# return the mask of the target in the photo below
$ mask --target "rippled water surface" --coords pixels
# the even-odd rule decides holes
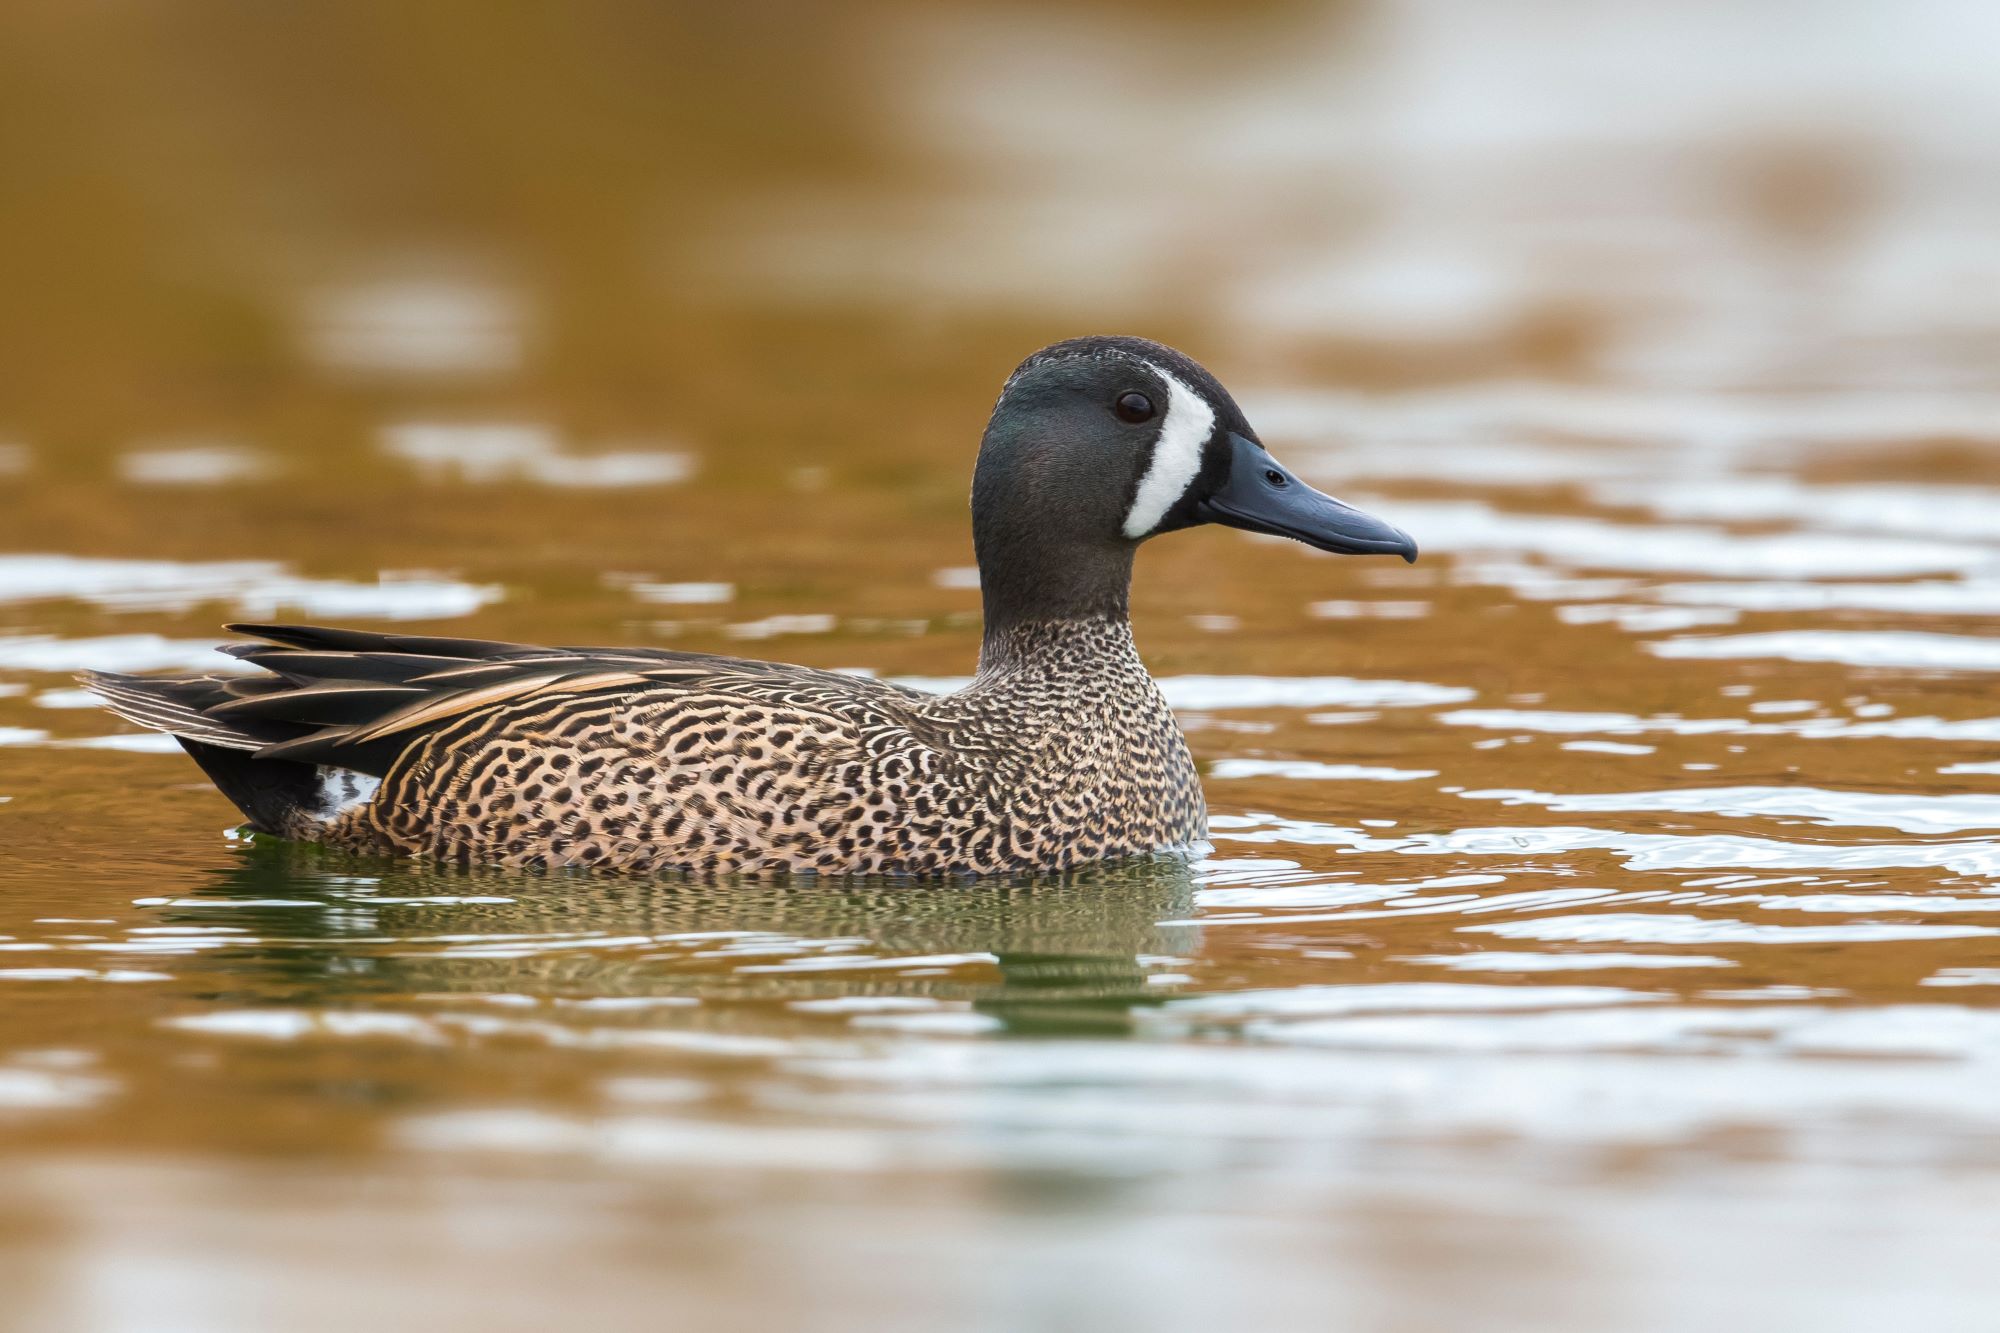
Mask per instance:
[[[0,330],[0,1323],[39,1329],[432,1327],[1617,1329],[1993,1327],[2000,1193],[2000,332],[1990,74],[1954,41],[1852,6],[1796,70],[1746,72],[1722,57],[1770,34],[1722,11],[1539,34],[1552,9],[1522,0],[1477,16],[1418,4],[1090,18],[1047,11],[860,8],[840,19],[667,21],[607,7],[592,23],[329,19],[312,41],[244,7],[229,24],[149,19],[112,39],[40,10],[3,60],[97,86],[99,115],[19,84],[48,138],[7,149],[36,185],[0,229],[35,259]],[[213,669],[220,621],[284,617],[561,643],[630,642],[774,657],[949,685],[972,669],[980,628],[963,499],[978,429],[1004,371],[1041,341],[1104,326],[1156,333],[1207,361],[1298,471],[1414,532],[1421,564],[1342,559],[1215,529],[1155,542],[1139,559],[1136,628],[1204,770],[1214,831],[1205,860],[988,884],[704,884],[434,871],[249,841],[184,756],[98,712],[70,672]],[[1646,73],[1658,50],[1716,81],[1704,92]],[[729,77],[676,64],[691,40]]]

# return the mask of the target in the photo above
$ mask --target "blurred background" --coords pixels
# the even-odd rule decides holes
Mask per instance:
[[[639,1326],[1061,1329],[1131,1324],[1380,1329],[1990,1328],[2000,1153],[2000,832],[1992,615],[2000,611],[2000,8],[1970,0],[989,3],[270,3],[16,0],[0,12],[0,1203],[0,1323],[38,1329]],[[964,501],[976,439],[1004,374],[1038,345],[1091,331],[1151,335],[1204,361],[1301,472],[1414,532],[1427,555],[1413,570],[1203,532],[1147,548],[1134,597],[1140,640],[1207,772],[1217,853],[1194,867],[965,890],[598,885],[385,868],[219,837],[231,813],[165,740],[123,731],[69,684],[75,669],[212,669],[222,620],[279,616],[546,642],[652,642],[943,681],[971,670],[980,630]]]

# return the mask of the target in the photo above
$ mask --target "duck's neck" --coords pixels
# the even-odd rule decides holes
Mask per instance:
[[[1101,477],[1080,469],[1081,450],[1061,441],[1023,435],[1020,421],[1008,422],[996,411],[975,466],[971,500],[972,534],[981,584],[985,631],[981,657],[982,673],[1048,650],[1052,636],[1067,637],[1065,627],[1116,626],[1129,644],[1129,594],[1136,543],[1123,538]]]
[[[989,681],[998,676],[1052,676],[1072,678],[1092,673],[1146,674],[1138,655],[1129,620],[1122,612],[1118,614],[1047,620],[1018,620],[1002,625],[987,624],[981,647],[978,676]]]
[[[1029,526],[975,522],[975,543],[981,583],[985,633],[981,657],[982,666],[1016,659],[1066,632],[1061,627],[1118,626],[1129,643],[1129,592],[1134,548],[1128,543],[1065,541]]]
[[[994,558],[983,543],[980,552],[980,597],[986,613],[986,635],[980,644],[980,673],[1012,667],[1045,654],[1065,654],[1083,639],[1109,638],[1131,650],[1132,551],[1129,547],[1066,552],[1014,546],[1005,558]]]

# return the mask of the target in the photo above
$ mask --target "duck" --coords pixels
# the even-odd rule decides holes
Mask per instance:
[[[1198,771],[1174,716],[1135,647],[1128,601],[1137,550],[1162,535],[1211,524],[1291,539],[1330,553],[1418,556],[1406,532],[1308,486],[1268,451],[1222,384],[1191,357],[1143,337],[1095,336],[1061,341],[1029,355],[1004,382],[973,463],[970,509],[984,615],[976,675],[963,688],[942,695],[863,675],[659,648],[581,648],[284,624],[230,624],[247,640],[220,648],[256,673],[145,677],[92,671],[79,678],[119,718],[173,737],[258,834],[365,854],[410,857],[447,864],[742,876],[847,875],[927,878],[1069,871],[1099,863],[1189,854],[1205,841],[1208,820]]]

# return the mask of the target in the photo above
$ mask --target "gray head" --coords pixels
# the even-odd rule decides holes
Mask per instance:
[[[1267,452],[1227,391],[1199,364],[1170,348],[1141,338],[1101,336],[1059,342],[1028,357],[1006,382],[983,437],[972,490],[974,533],[989,629],[1024,621],[1125,614],[1132,557],[1139,543],[1163,533],[1210,522],[1284,536],[1331,552],[1395,554],[1414,561],[1417,546],[1406,534],[1305,485]]]

